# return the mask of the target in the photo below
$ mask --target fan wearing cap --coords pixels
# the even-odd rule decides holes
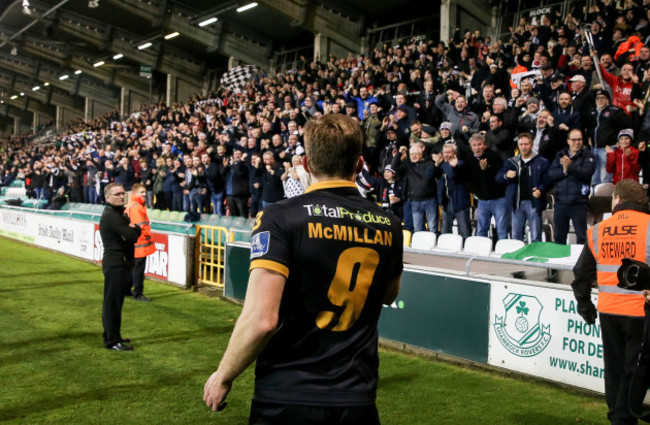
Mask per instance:
[[[390,166],[384,167],[383,178],[379,183],[379,187],[377,191],[378,195],[378,201],[381,205],[382,209],[389,211],[401,219],[403,219],[404,213],[404,181],[398,179],[395,170]]]
[[[590,111],[592,111],[595,107],[595,99],[594,95],[591,91],[586,89],[586,80],[584,76],[580,75],[575,75],[569,80],[572,99],[573,108],[580,113],[582,126],[586,129]]]
[[[396,94],[394,99],[395,103],[394,108],[388,113],[393,115],[394,120],[397,121],[399,120],[398,113],[400,109],[407,114],[406,120],[407,124],[417,119],[417,115],[416,111],[412,107],[407,104],[407,91],[401,90]]]
[[[618,133],[623,129],[632,127],[632,123],[628,116],[617,106],[610,105],[610,96],[608,92],[604,90],[596,90],[595,97],[596,108],[589,113],[588,130],[589,140],[596,162],[596,171],[591,181],[592,186],[605,182],[611,182],[612,176],[606,170],[607,155],[605,147],[614,143],[617,138]]]
[[[633,146],[634,138],[634,131],[631,129],[624,129],[619,132],[617,145],[613,148],[606,145],[607,159],[606,168],[607,172],[612,174],[612,183],[615,185],[620,181],[624,179],[631,179],[637,181],[639,180],[639,173],[641,169],[639,162],[640,150]]]

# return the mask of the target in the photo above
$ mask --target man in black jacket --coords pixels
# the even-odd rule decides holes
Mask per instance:
[[[141,233],[140,227],[131,223],[128,217],[124,214],[125,208],[125,191],[123,185],[116,183],[112,183],[107,185],[104,191],[106,205],[100,220],[99,228],[104,250],[102,262],[102,268],[104,275],[104,296],[102,314],[102,321],[104,329],[103,338],[105,347],[110,350],[125,351],[132,351],[133,347],[125,344],[131,341],[121,337],[121,314],[125,295],[129,292],[132,284],[132,269],[134,265],[134,245]]]
[[[496,182],[496,175],[503,166],[503,161],[499,153],[488,148],[483,134],[477,133],[470,138],[470,143],[473,155],[467,159],[466,164],[472,191],[479,200],[476,213],[477,219],[477,236],[486,236],[490,227],[492,217],[494,217],[498,239],[506,239],[510,220],[510,215],[505,196],[505,182],[501,184]]]
[[[407,156],[407,147],[400,147],[399,153],[393,157],[391,166],[401,178],[405,179],[406,187],[406,199],[410,201],[415,231],[425,231],[425,215],[429,232],[438,233],[438,211],[436,173],[436,166],[432,159],[423,157],[424,147],[423,142],[416,142],[410,148]]]
[[[265,208],[270,204],[282,200],[284,197],[284,187],[281,177],[285,170],[283,166],[275,160],[275,157],[272,152],[267,151],[263,155],[263,164],[259,164],[254,175],[260,178],[260,182],[262,187],[262,207]]]
[[[611,146],[615,144],[619,132],[624,129],[632,127],[631,121],[625,112],[620,108],[610,104],[610,94],[604,90],[597,90],[595,94],[596,108],[590,112],[588,120],[588,130],[590,139],[590,143],[596,163],[596,170],[592,178],[591,184],[594,186],[600,183],[607,182],[611,182],[612,175],[606,172],[607,155],[606,150],[606,146]]]
[[[202,154],[201,159],[203,166],[203,175],[202,177],[208,190],[213,209],[213,214],[217,214],[220,216],[224,215],[223,207],[224,201],[224,195],[225,185],[222,174],[222,165],[212,161],[210,156],[207,152]]]
[[[554,242],[565,245],[569,229],[569,221],[573,222],[578,245],[586,242],[588,200],[590,189],[589,185],[596,168],[596,163],[593,153],[583,145],[582,131],[574,129],[569,132],[568,141],[568,147],[558,153],[550,167],[547,174],[550,186],[554,186],[555,199],[554,212]]]
[[[229,159],[224,158],[223,163],[224,166],[222,170],[225,182],[227,202],[228,208],[231,216],[239,216],[248,217],[248,199],[250,195],[249,190],[249,167],[242,159],[242,151],[238,149],[233,150],[233,156]]]

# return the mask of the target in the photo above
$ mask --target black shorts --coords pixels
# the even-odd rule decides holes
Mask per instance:
[[[375,405],[336,407],[338,406],[323,406],[289,405],[252,401],[249,425],[357,425],[361,424],[368,425],[380,425],[378,413]]]

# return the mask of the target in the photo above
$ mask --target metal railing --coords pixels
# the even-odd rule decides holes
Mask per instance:
[[[195,269],[198,285],[203,284],[223,288],[224,281],[225,259],[225,248],[230,236],[230,232],[226,227],[203,225],[196,225],[195,252]]]
[[[367,45],[370,51],[376,47],[380,47],[382,43],[391,44],[407,38],[424,37],[425,33],[427,38],[435,40],[439,38],[439,24],[440,16],[436,14],[394,24],[374,28],[370,28],[366,31]]]

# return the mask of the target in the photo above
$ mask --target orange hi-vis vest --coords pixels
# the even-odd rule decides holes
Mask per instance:
[[[644,306],[645,302],[641,292],[622,289],[617,286],[618,281],[617,272],[624,258],[628,258],[642,262],[650,263],[650,234],[649,230],[650,215],[632,210],[621,210],[616,212],[609,218],[595,225],[588,230],[587,241],[597,264],[598,299],[597,308],[599,312],[615,315],[638,317],[644,317]]]
[[[151,227],[146,210],[144,206],[144,199],[133,195],[125,210],[126,214],[129,216],[131,223],[138,225],[141,229],[141,234],[135,244],[134,258],[143,258],[154,253],[156,250],[151,231]]]

